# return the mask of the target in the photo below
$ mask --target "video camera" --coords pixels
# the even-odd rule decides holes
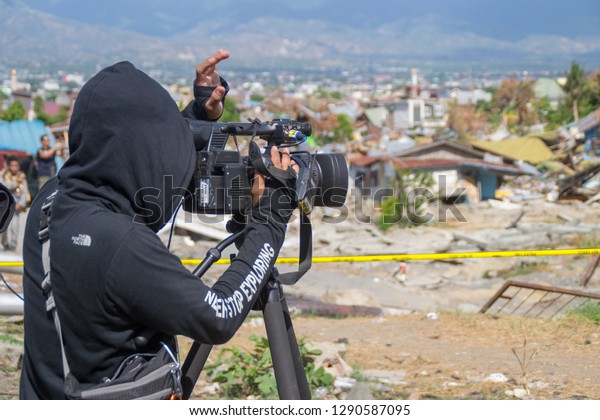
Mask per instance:
[[[310,268],[312,263],[312,230],[309,215],[314,206],[341,207],[345,202],[348,189],[348,168],[343,155],[338,153],[312,154],[300,151],[291,153],[291,158],[299,167],[299,173],[290,167],[285,171],[275,167],[268,153],[264,153],[254,141],[257,137],[267,141],[267,152],[273,146],[281,148],[299,145],[312,133],[312,126],[307,123],[280,119],[266,122],[255,119],[245,123],[214,123],[195,120],[187,120],[194,139],[197,156],[197,165],[184,204],[184,209],[189,212],[204,214],[244,214],[252,207],[251,183],[255,170],[268,177],[267,184],[275,179],[275,187],[287,188],[300,212],[299,262],[297,271],[282,273],[274,266],[254,308],[263,312],[279,395],[283,399],[310,399],[311,394],[304,370],[288,307],[281,285],[295,284]],[[212,349],[209,345],[194,342],[182,367],[184,398],[188,399]],[[228,228],[232,234],[207,252],[206,257],[192,274],[201,277],[220,258],[225,249],[243,237],[245,231],[232,229]],[[247,156],[242,156],[236,136],[251,136]],[[226,150],[226,145],[230,136],[235,140],[236,150]],[[137,343],[143,344],[145,339],[142,335]]]
[[[338,153],[311,154],[303,151],[291,152],[291,159],[297,163],[300,169],[297,174],[291,167],[286,171],[276,168],[267,153],[263,153],[254,141],[256,137],[268,141],[268,151],[271,146],[282,148],[295,146],[305,141],[312,133],[312,127],[310,123],[281,119],[265,122],[255,119],[248,122],[231,122],[219,123],[187,119],[194,141],[197,154],[197,164],[189,190],[193,192],[184,203],[184,209],[189,212],[204,214],[230,214],[243,213],[249,208],[252,201],[251,190],[251,181],[255,170],[278,181],[281,186],[292,190],[294,203],[305,214],[309,214],[314,206],[341,207],[345,202],[348,186],[348,168],[343,155]],[[238,148],[237,136],[251,136],[248,156],[242,156]],[[236,150],[224,150],[230,137],[234,137]]]

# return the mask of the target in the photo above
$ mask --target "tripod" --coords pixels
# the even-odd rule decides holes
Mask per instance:
[[[280,281],[277,269],[273,268],[268,280],[260,292],[258,300],[253,309],[262,310],[270,349],[279,397],[283,400],[306,400],[311,399],[311,395],[287,303]],[[192,346],[183,364],[182,373],[183,399],[189,399],[202,370],[212,349],[212,345],[201,343],[195,341]],[[230,236],[208,251],[206,257],[198,267],[192,273],[200,278],[211,267],[214,262],[220,259],[222,251],[241,237],[242,231]]]

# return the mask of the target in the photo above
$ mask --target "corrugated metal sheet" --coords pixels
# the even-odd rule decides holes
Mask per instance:
[[[380,128],[384,125],[385,122],[388,115],[388,110],[384,107],[377,107],[373,108],[367,109],[364,112],[365,115],[369,120],[372,124]]]
[[[51,145],[54,145],[55,141],[54,137],[46,128],[43,122],[38,120],[30,121],[21,120],[0,124],[0,149],[9,150],[22,150],[34,156],[40,146],[40,137],[44,134],[48,135],[51,140]]]
[[[547,147],[543,141],[536,137],[524,137],[522,138],[512,139],[494,142],[481,142],[477,141],[471,143],[473,147],[515,160],[520,160],[535,164],[555,159],[554,153]]]
[[[395,166],[399,168],[417,170],[443,170],[464,168],[481,170],[504,175],[522,175],[526,172],[516,166],[499,163],[487,162],[482,160],[472,159],[461,159],[463,160],[434,158],[430,159],[421,159],[393,158],[392,160]]]
[[[600,108],[599,108],[585,117],[578,120],[576,124],[578,128],[581,132],[585,132],[590,130],[600,125]]]

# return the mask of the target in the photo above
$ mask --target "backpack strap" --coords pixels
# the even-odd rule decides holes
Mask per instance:
[[[46,296],[46,310],[52,315],[56,329],[58,334],[61,347],[63,370],[65,380],[70,372],[70,370],[66,356],[60,320],[56,308],[55,300],[52,289],[51,278],[50,245],[50,225],[53,201],[59,190],[55,190],[46,200],[42,206],[40,216],[40,226],[38,234],[39,239],[42,244],[42,260],[45,277],[42,283],[42,288]]]

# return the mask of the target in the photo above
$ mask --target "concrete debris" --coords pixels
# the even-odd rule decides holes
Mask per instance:
[[[370,385],[370,389],[374,391],[383,392],[388,393],[386,392],[391,392],[393,389],[389,386],[379,383],[371,383]]]
[[[405,371],[393,370],[382,370],[369,369],[361,371],[362,375],[369,379],[370,381],[374,381],[382,383],[388,385],[403,385],[406,383],[404,379],[406,378],[407,374]]]
[[[529,397],[529,393],[526,389],[518,388],[517,389],[509,390],[505,391],[505,395],[514,397],[520,399],[525,399]]]
[[[457,309],[459,312],[470,313],[475,313],[479,312],[480,308],[480,307],[471,303],[462,303],[458,305]]]
[[[466,386],[466,384],[458,382],[454,382],[450,381],[451,382],[445,382],[441,385],[444,387],[462,387]]]
[[[220,384],[216,382],[205,386],[201,387],[196,390],[194,390],[194,393],[201,396],[210,395],[215,395],[219,393],[220,389]]]
[[[298,314],[303,313],[307,313],[320,316],[377,316],[383,313],[384,309],[380,307],[376,307],[360,305],[341,305],[330,303],[322,302],[321,299],[327,299],[320,295],[319,300],[313,299],[299,299],[293,296],[288,296],[288,302],[290,313]]]
[[[508,379],[504,374],[500,373],[492,373],[483,381],[488,382],[503,383],[508,381]]]
[[[403,309],[391,308],[386,307],[382,308],[382,314],[388,316],[405,316],[414,313],[414,311],[413,310]],[[477,310],[479,309],[478,307]]]
[[[242,325],[244,326],[251,327],[259,327],[264,325],[264,319],[261,315],[260,317],[256,316],[257,317],[248,317]]]
[[[549,385],[549,384],[541,380],[536,381],[532,382],[531,382],[527,384],[527,387],[531,389],[543,389],[548,387]]]
[[[333,292],[327,291],[323,297],[323,301],[327,303],[332,303],[337,305],[358,306],[376,307],[381,307],[381,305],[372,293],[366,290],[356,289],[350,289],[346,290],[340,290]]]
[[[325,387],[317,387],[313,392],[313,394],[314,398],[319,399],[324,397],[328,395],[329,394],[329,390]]]
[[[559,193],[560,197],[568,197],[572,196],[576,198],[583,198],[585,200],[600,193],[600,182],[598,181],[600,172],[600,163],[590,165],[569,177],[561,179],[559,183]]]
[[[564,224],[560,225],[547,223],[521,223],[514,227],[507,227],[503,230],[495,229],[483,229],[476,232],[462,233],[454,233],[454,237],[453,252],[457,248],[464,248],[466,244],[470,244],[474,245],[482,251],[497,251],[515,249],[530,249],[554,247],[560,247],[564,245],[569,236],[573,239],[577,236],[591,234],[600,231],[600,224]]]
[[[23,301],[16,296],[11,293],[2,293],[0,296],[0,315],[22,315],[24,311]]]
[[[322,342],[318,343],[311,343],[307,345],[310,348],[318,348],[322,353],[315,357],[315,366],[321,366],[334,377],[340,376],[344,377],[352,375],[353,371],[352,367],[344,360],[342,356],[346,348],[346,344],[342,342],[330,343],[332,342]]]
[[[20,369],[22,361],[23,355],[23,345],[19,345],[2,342],[0,342],[0,368],[14,371]]]
[[[360,382],[351,388],[346,397],[347,400],[373,400],[374,398],[371,392],[369,384]]]
[[[340,377],[336,377],[333,384],[336,389],[336,390],[348,392],[349,391],[358,383],[355,379],[349,377],[345,377],[339,376]]]
[[[508,229],[516,228],[518,223],[525,214],[525,209],[521,207],[518,213],[508,226],[505,228]]]

